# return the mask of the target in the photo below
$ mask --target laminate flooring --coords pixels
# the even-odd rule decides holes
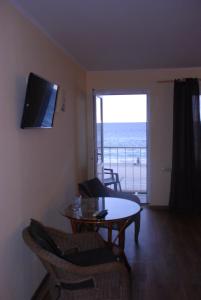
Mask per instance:
[[[139,246],[136,246],[132,239],[133,232],[133,228],[128,228],[126,239],[126,253],[132,268],[132,281],[133,299],[138,300],[201,300],[201,216],[185,215],[173,214],[167,211],[149,209],[145,208],[141,213],[142,220],[139,241]]]

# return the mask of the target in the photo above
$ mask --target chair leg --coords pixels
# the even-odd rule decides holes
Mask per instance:
[[[128,271],[131,272],[131,267],[124,252],[123,251],[123,256],[122,254],[123,260]]]
[[[140,214],[138,214],[135,219],[134,225],[135,227],[134,231],[135,229],[135,241],[137,244],[139,240],[138,240],[140,228]]]
[[[118,192],[117,191],[117,183],[115,181],[114,186],[114,191]]]

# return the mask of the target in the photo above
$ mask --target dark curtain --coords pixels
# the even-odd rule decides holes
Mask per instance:
[[[175,80],[174,85],[173,123],[173,148],[172,169],[171,186],[169,206],[171,210],[182,212],[190,211],[193,212],[201,212],[201,135],[200,114],[199,91],[199,83],[197,79],[188,78],[184,80]]]

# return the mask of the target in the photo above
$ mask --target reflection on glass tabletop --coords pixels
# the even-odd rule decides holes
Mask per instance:
[[[76,210],[73,209],[73,205],[72,204],[68,206],[69,207],[65,209],[64,214],[68,218],[84,220],[89,220],[93,221],[97,220],[95,216],[92,215],[96,212],[99,212],[103,210],[107,210],[107,214],[104,218],[105,221],[110,221],[123,219],[127,218],[136,214],[140,211],[140,206],[136,203],[130,200],[120,198],[106,197],[98,197],[96,198],[81,198],[80,205]]]

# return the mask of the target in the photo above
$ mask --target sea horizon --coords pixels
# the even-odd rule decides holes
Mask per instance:
[[[122,123],[124,122],[119,123],[115,122],[117,123],[103,123],[103,131],[104,143],[104,147],[146,147],[146,122],[128,122]]]

